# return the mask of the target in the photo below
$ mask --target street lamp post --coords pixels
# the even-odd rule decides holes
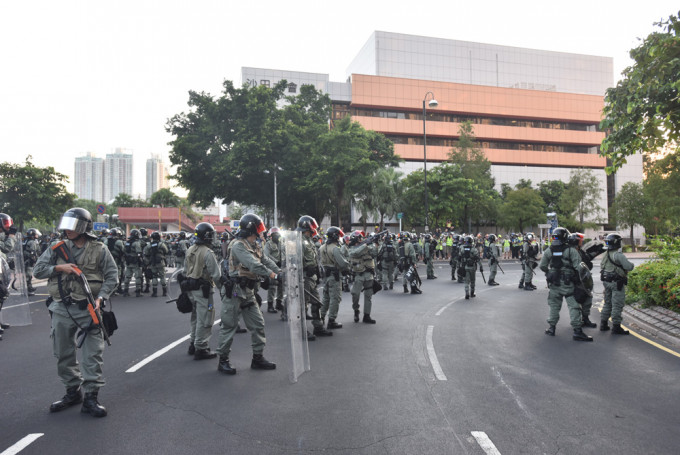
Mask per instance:
[[[278,226],[278,206],[277,199],[278,201],[277,194],[277,174],[278,170],[284,170],[276,164],[274,164],[273,174],[274,184],[274,200],[273,223],[274,226]],[[264,173],[268,174],[271,172],[268,170],[263,170]]]
[[[428,102],[429,107],[434,108],[438,106],[438,103],[435,98],[433,93],[428,91],[425,95],[423,102],[423,123],[424,145],[424,179],[425,201],[425,232],[429,232],[428,213],[429,209],[428,204],[427,172],[427,156],[426,149],[427,145],[426,122],[426,102],[429,94],[433,98]]]

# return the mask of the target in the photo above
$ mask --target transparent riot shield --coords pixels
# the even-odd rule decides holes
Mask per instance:
[[[294,231],[283,231],[282,236],[285,258],[282,268],[285,272],[283,285],[284,289],[285,311],[288,327],[288,332],[292,359],[290,375],[291,382],[297,382],[298,377],[303,373],[311,369],[310,364],[307,336],[304,299],[303,257],[301,233]]]
[[[184,268],[180,268],[173,272],[169,279],[167,280],[168,294],[169,300],[165,303],[171,303],[175,302],[181,293],[178,277],[179,275],[184,273]]]
[[[578,272],[579,278],[581,283],[586,290],[589,296],[592,296],[592,292],[594,284],[592,274],[587,265],[583,261],[579,265]]]
[[[25,270],[22,241],[21,234],[17,233],[15,247],[7,256],[7,261],[2,267],[6,267],[8,271],[2,270],[3,282],[9,281],[8,288],[8,295],[2,304],[2,309],[0,312],[0,323],[12,326],[19,326],[30,325],[32,322],[30,311]]]

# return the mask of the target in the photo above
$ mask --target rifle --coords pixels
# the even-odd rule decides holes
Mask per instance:
[[[111,345],[108,333],[102,322],[101,313],[96,309],[95,300],[93,296],[87,280],[81,269],[77,267],[74,267],[77,276],[80,280],[86,294],[88,312],[90,313],[91,319],[90,325],[79,333],[77,347],[81,348],[87,333],[95,328],[99,328],[102,332],[107,345]],[[63,240],[52,246],[53,251],[63,260],[75,266],[75,264],[70,254],[70,250]]]
[[[377,233],[370,237],[369,237],[361,242],[360,241],[360,245],[366,245],[374,242],[376,243],[379,241],[380,237],[386,233],[390,233],[388,229],[386,229],[382,231]]]
[[[306,295],[313,299],[314,300],[320,305],[322,305],[322,302],[314,296],[311,292],[306,289],[304,291]]]
[[[486,285],[486,281],[483,271],[483,266],[480,261],[480,272],[482,276],[484,282]]]

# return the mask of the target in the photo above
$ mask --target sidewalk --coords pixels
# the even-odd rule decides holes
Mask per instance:
[[[649,333],[658,338],[674,345],[680,347],[680,314],[662,307],[657,306],[646,308],[641,308],[637,305],[624,305],[623,314],[624,318],[623,325],[632,323]]]

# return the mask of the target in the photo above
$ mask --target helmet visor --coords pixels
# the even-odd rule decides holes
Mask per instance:
[[[87,228],[88,222],[87,220],[83,220],[73,217],[67,216],[63,216],[58,227],[58,230],[70,230],[76,232],[80,234],[85,233]]]
[[[8,216],[4,217],[3,216],[1,220],[2,222],[2,226],[3,230],[7,231],[8,230],[12,227],[13,223],[12,218]]]
[[[256,227],[256,231],[258,235],[266,231],[266,228],[263,222],[261,221],[259,221]]]

